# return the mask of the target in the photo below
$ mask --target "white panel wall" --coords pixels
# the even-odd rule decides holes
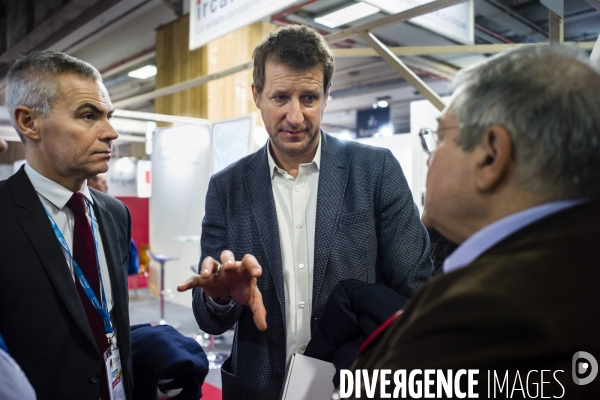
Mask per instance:
[[[123,158],[114,158],[109,161],[109,169],[106,174],[107,184],[108,187],[107,194],[116,197],[137,197],[137,164],[128,157]]]
[[[152,196],[150,200],[150,242],[152,251],[179,257],[179,260],[166,262],[165,289],[170,288],[176,293],[176,297],[166,300],[191,308],[191,292],[177,293],[175,287],[193,274],[189,266],[198,264],[200,257],[199,237],[201,233],[201,224],[204,213],[205,198],[211,173],[210,169],[211,151],[211,136],[209,126],[189,125],[158,130],[153,137],[152,170]],[[170,318],[167,313],[166,320]]]
[[[212,173],[215,174],[245,156],[249,154],[253,128],[255,121],[255,115],[214,123],[212,127],[213,148],[212,159]]]
[[[412,192],[413,186],[413,174],[412,170],[413,168],[412,155],[411,138],[409,134],[398,134],[387,137],[378,137],[362,138],[357,140],[358,142],[378,147],[388,148],[399,161],[408,184]]]
[[[3,180],[7,179],[11,176],[12,176],[14,172],[13,169],[13,164],[0,164],[0,181]]]

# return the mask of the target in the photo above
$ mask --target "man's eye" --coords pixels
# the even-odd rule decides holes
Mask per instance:
[[[277,101],[284,101],[286,98],[286,96],[282,95],[277,95],[279,96],[276,96],[273,98]]]
[[[305,96],[305,100],[308,102],[312,102],[316,100],[316,96],[312,95],[307,95],[309,96]]]
[[[84,113],[83,118],[87,120],[92,120],[94,118],[93,114],[89,113],[85,114]]]

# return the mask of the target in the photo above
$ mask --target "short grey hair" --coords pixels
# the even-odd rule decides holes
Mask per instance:
[[[463,126],[456,141],[465,151],[470,151],[479,144],[486,129],[495,124],[503,126],[510,133],[517,166],[517,178],[520,185],[545,198],[599,197],[600,193],[600,74],[597,68],[590,64],[587,54],[575,48],[561,45],[525,45],[497,55],[480,64],[459,72],[453,83],[458,88],[450,111]]]
[[[45,118],[51,114],[51,107],[59,92],[58,76],[64,74],[73,74],[81,78],[99,81],[103,81],[97,69],[88,63],[63,53],[53,51],[31,52],[19,58],[11,65],[7,75],[7,82],[6,99],[8,111],[13,125],[19,134],[21,140],[25,145],[25,138],[18,130],[14,118],[14,111],[18,105],[23,105],[41,113]]]

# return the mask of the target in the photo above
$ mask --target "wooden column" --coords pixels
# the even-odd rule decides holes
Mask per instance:
[[[260,22],[241,28],[198,49],[190,52],[188,48],[189,38],[189,16],[184,16],[178,20],[159,28],[157,32],[156,49],[156,63],[157,67],[156,90],[197,77],[217,72],[250,61],[254,46],[271,31],[277,29],[275,25],[265,22]],[[209,82],[200,86],[156,99],[155,106],[155,113],[203,118],[214,121],[245,115],[256,110],[252,97],[250,86],[252,82],[252,70],[248,70]]]
[[[555,13],[551,10],[549,10],[549,39],[550,43],[564,43],[564,21],[562,17]]]

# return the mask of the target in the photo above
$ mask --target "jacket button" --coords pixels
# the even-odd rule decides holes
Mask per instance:
[[[100,379],[100,375],[97,373],[93,373],[90,377],[90,382],[93,383],[97,383]]]
[[[272,379],[277,380],[281,380],[281,374],[278,372],[276,371],[271,374]]]

